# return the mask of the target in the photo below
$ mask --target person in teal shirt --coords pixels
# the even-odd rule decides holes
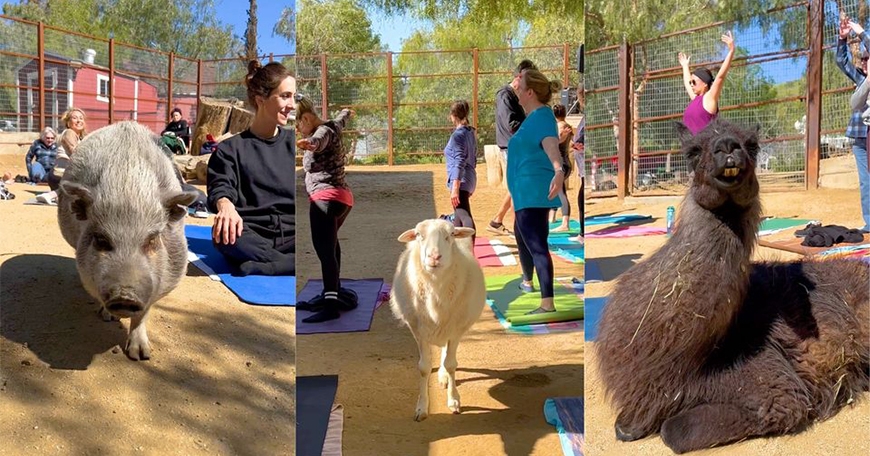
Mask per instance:
[[[556,311],[553,300],[554,291],[553,264],[548,249],[549,211],[561,205],[557,196],[562,187],[565,177],[559,152],[557,124],[553,111],[548,105],[554,93],[559,91],[561,84],[556,81],[549,81],[539,70],[529,69],[523,71],[517,92],[520,103],[527,117],[508,144],[507,183],[513,202],[515,213],[514,228],[522,271],[522,283],[520,287],[525,292],[533,292],[532,273],[536,271],[541,289],[541,306],[529,313],[533,314]]]

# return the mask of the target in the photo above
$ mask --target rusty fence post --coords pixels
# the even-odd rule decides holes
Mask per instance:
[[[173,84],[174,80],[173,76],[174,70],[174,59],[175,57],[174,52],[170,52],[169,56],[168,67],[167,95],[167,104],[166,115],[165,113],[167,123],[171,120],[170,113],[172,109],[173,99]]]
[[[39,21],[38,26],[38,76],[39,80],[38,89],[38,123],[40,132],[46,127],[45,117],[45,50],[44,27],[44,23]]]
[[[824,2],[820,0],[810,0],[808,7],[808,32],[809,50],[807,76],[806,132],[805,185],[807,189],[816,189],[819,185],[820,164],[822,95],[823,52]]]
[[[476,130],[478,128],[479,110],[479,52],[478,48],[474,47],[472,51],[473,69],[472,101],[473,106],[472,107],[473,112],[472,125]]]
[[[321,116],[324,120],[328,118],[328,66],[326,54],[321,54],[320,59],[321,67],[320,71],[321,77]]]
[[[394,108],[393,103],[393,83],[392,52],[386,52],[386,59],[387,81],[387,124],[388,136],[387,140],[388,160],[388,166],[394,166],[393,134],[393,112]]]
[[[618,99],[618,135],[617,150],[618,158],[617,195],[620,200],[624,199],[629,193],[629,169],[631,162],[631,128],[632,124],[631,109],[632,92],[631,75],[632,49],[629,44],[625,43],[620,46],[618,54],[618,70],[619,74],[618,83],[619,90]]]
[[[114,38],[109,38],[109,78],[107,90],[108,94],[108,124],[110,125],[114,123],[114,91],[115,73],[114,50]]]

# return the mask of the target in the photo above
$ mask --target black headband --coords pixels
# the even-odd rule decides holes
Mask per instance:
[[[694,70],[693,74],[703,81],[709,86],[711,85],[714,79],[711,73],[707,69],[703,68],[698,68]]]

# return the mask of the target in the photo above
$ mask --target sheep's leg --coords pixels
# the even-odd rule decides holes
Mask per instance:
[[[445,367],[448,354],[448,346],[446,343],[441,349],[441,359],[440,366],[438,372],[438,376],[439,386],[443,389],[447,389],[449,385],[448,373]]]
[[[458,340],[449,340],[443,351],[442,365],[439,371],[439,377],[441,368],[446,371],[448,396],[447,404],[449,409],[455,414],[460,413],[460,396],[456,386],[455,373],[458,363],[456,357],[458,344]]]
[[[428,417],[429,398],[428,394],[428,381],[431,371],[431,357],[429,345],[417,338],[419,354],[418,370],[420,374],[419,391],[418,399],[416,408],[415,421],[422,421]]]

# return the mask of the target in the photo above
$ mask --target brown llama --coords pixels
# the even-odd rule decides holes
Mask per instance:
[[[813,422],[829,418],[870,386],[870,268],[863,262],[845,260],[750,263],[761,213],[755,164],[759,146],[756,132],[744,130],[718,119],[695,137],[680,123],[681,148],[695,174],[681,207],[674,234],[660,249],[619,277],[602,315],[596,347],[601,379],[618,412],[615,428],[617,439],[630,442],[660,432],[664,444],[679,453],[730,443],[750,437],[798,432]]]

